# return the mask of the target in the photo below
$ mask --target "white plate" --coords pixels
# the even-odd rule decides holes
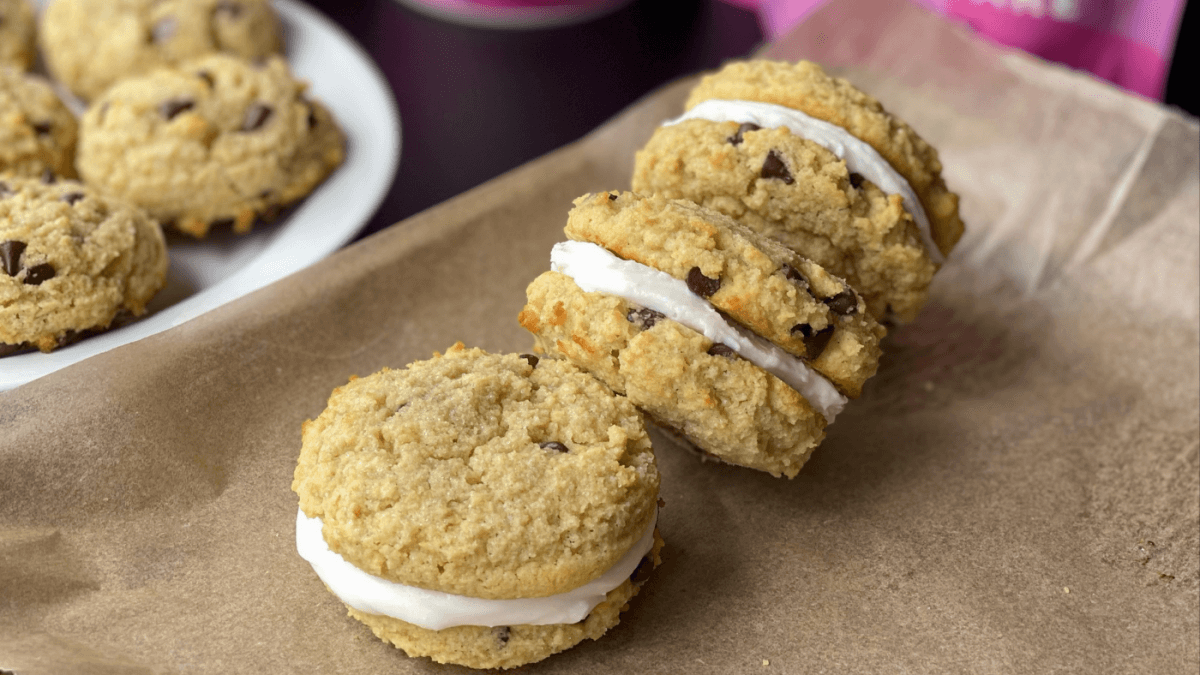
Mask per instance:
[[[166,287],[151,301],[149,314],[129,324],[45,354],[34,352],[0,358],[0,391],[11,389],[89,357],[169,329],[316,262],[349,242],[373,214],[392,185],[400,155],[400,120],[389,85],[368,54],[334,22],[298,0],[274,0],[282,20],[288,60],[296,77],[310,82],[312,95],[330,108],[347,137],[346,162],[298,206],[273,223],[239,237],[223,231],[200,242],[169,234],[171,264]]]

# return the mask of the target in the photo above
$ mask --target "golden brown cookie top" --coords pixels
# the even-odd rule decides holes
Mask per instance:
[[[886,317],[904,323],[914,320],[924,303],[935,269],[919,230],[899,195],[886,194],[864,176],[849,171],[845,162],[819,144],[790,132],[788,128],[760,128],[752,123],[692,119],[660,127],[636,156],[633,183],[634,191],[688,200],[718,211],[801,254],[848,281],[867,303],[867,310],[879,321]]]
[[[60,177],[75,177],[74,161],[78,131],[76,119],[54,92],[49,83],[41,78],[9,68],[0,67],[0,172],[36,177],[48,169]]]
[[[203,237],[213,225],[231,226],[238,234],[248,231],[258,218],[270,221],[280,208],[303,197],[344,160],[343,135],[326,109],[305,96],[306,84],[294,78],[284,60],[275,56],[257,64],[224,54],[215,54],[119,82],[93,102],[82,118],[77,166],[85,181],[144,208],[153,216],[193,236]]]
[[[624,395],[661,426],[670,428],[707,454],[731,463],[794,478],[824,435],[826,420],[799,391],[727,347],[653,310],[609,294],[582,291],[568,275],[546,271],[527,287],[527,302],[518,319],[544,353],[566,359],[587,370]]]
[[[0,0],[0,69],[11,67],[22,71],[27,70],[32,66],[35,54],[35,14],[29,0]]]
[[[304,424],[302,447],[293,485],[306,516],[323,519],[323,532],[330,549],[367,573],[410,586],[487,599],[547,596],[573,589],[603,574],[644,535],[656,510],[659,476],[640,414],[627,400],[564,361],[488,353],[457,344],[434,358],[350,381],[334,391],[323,414]]]
[[[144,312],[146,303],[164,285],[168,259],[164,239],[158,224],[139,209],[103,195],[75,181],[55,180],[0,176],[0,345],[31,345],[47,351],[60,345],[73,332],[105,328],[122,310],[136,316]]]
[[[48,68],[55,77],[84,99],[92,99],[117,81],[208,54],[221,52],[252,60],[280,52],[281,42],[279,21],[268,0],[53,0],[42,16],[39,38]]]
[[[765,60],[730,62],[719,71],[705,77],[692,91],[685,105],[689,109],[708,99],[760,101],[788,107],[842,127],[874,148],[907,180],[918,195],[931,222],[933,237],[943,255],[947,255],[961,236],[964,228],[958,212],[958,196],[947,189],[941,175],[942,167],[936,151],[906,123],[888,112],[878,101],[843,79],[831,77],[817,64],[806,61],[795,63]]]

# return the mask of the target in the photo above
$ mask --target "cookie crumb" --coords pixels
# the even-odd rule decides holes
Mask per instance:
[[[1063,587],[1063,591],[1065,594],[1069,594],[1070,593],[1070,589],[1067,587]]]
[[[767,659],[763,659],[762,662],[762,666],[766,667],[770,665],[770,661]]]

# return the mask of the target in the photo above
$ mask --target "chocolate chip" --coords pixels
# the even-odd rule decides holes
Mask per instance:
[[[42,183],[47,184],[52,184],[56,182],[57,178],[52,169],[46,168],[41,174],[40,178]]]
[[[760,173],[761,177],[767,179],[777,179],[781,180],[786,184],[790,184],[794,183],[794,179],[782,158],[775,150],[771,150],[765,160]]]
[[[834,312],[845,317],[852,314],[857,310],[857,299],[853,293],[847,289],[830,298],[824,299],[823,302]]]
[[[619,198],[619,194],[615,193],[608,193],[608,199],[611,201],[615,201]]]
[[[642,330],[647,330],[654,326],[658,321],[665,318],[665,315],[650,308],[641,308],[637,309],[630,309],[626,315],[627,320],[637,326]]]
[[[211,221],[209,226],[212,228],[220,228],[222,229],[232,227],[234,223],[234,218],[219,218]]]
[[[282,209],[280,205],[275,203],[271,203],[264,206],[262,210],[259,212],[258,217],[264,222],[273,222],[279,215]]]
[[[267,105],[260,103],[256,103],[247,108],[245,113],[241,131],[246,132],[258,130],[266,123],[273,113],[273,108]]]
[[[55,276],[55,269],[50,263],[43,263],[27,269],[24,283],[28,285],[39,285]]]
[[[501,627],[497,627],[493,629],[497,640],[501,648],[505,647],[509,641],[511,636],[511,632],[510,627],[506,626]]]
[[[540,358],[533,354],[526,353],[519,356],[524,359],[528,362],[530,366],[536,368]]]
[[[15,277],[21,268],[20,262],[21,256],[27,245],[25,242],[14,240],[10,240],[0,243],[0,264],[7,275]]]
[[[743,133],[747,131],[759,130],[761,127],[753,123],[748,122],[740,124],[735,135],[727,138],[727,142],[735,146],[741,144],[743,140]]]
[[[235,19],[239,17],[243,8],[241,4],[237,2],[232,2],[225,0],[227,1],[218,2],[214,10],[215,13],[219,14],[223,13],[229,15],[230,19]]]
[[[185,111],[192,109],[196,103],[192,100],[184,98],[174,98],[163,102],[159,106],[159,111],[162,117],[166,120],[170,120]]]
[[[5,198],[14,194],[15,194],[7,183],[0,182],[0,198]]]
[[[860,174],[853,172],[849,174],[849,182],[853,188],[858,189],[863,185],[864,177]]]
[[[637,586],[641,586],[649,579],[654,566],[649,556],[645,556],[639,563],[630,577],[631,582]]]
[[[801,323],[792,327],[791,332],[794,335],[798,333],[804,338],[806,357],[810,360],[818,358],[824,351],[832,337],[834,332],[834,328],[831,324],[823,329],[814,332],[810,325]]]
[[[807,278],[800,272],[789,264],[783,264],[781,270],[787,279],[802,286],[807,289],[809,285]]]
[[[686,281],[688,288],[694,293],[702,297],[711,297],[720,288],[721,284],[720,280],[707,277],[702,273],[699,267],[693,267],[688,273]]]
[[[715,356],[719,356],[729,358],[736,358],[737,356],[736,352],[730,347],[722,343],[715,343],[707,350],[707,354]]]
[[[539,444],[542,449],[547,449],[554,450],[561,453],[569,453],[569,448],[560,442],[554,441],[541,443]]]
[[[60,201],[66,202],[69,205],[73,205],[77,202],[85,198],[84,192],[71,192],[63,194],[59,197]]]
[[[50,133],[52,129],[52,123],[49,121],[45,121],[41,122],[33,123],[32,127],[38,135],[46,135]]]
[[[178,26],[178,22],[176,18],[172,16],[168,16],[158,21],[152,26],[151,31],[152,41],[156,43],[163,43],[169,40],[176,34]]]
[[[207,71],[202,70],[197,72],[196,76],[203,80],[209,88],[215,87],[215,80],[211,73]]]

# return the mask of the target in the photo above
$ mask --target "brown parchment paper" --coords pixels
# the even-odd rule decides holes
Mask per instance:
[[[995,48],[907,4],[886,0],[838,0],[766,53],[818,59],[881,99],[941,150],[947,182],[960,194],[969,232],[936,280],[931,302],[918,321],[889,335],[880,373],[831,428],[827,441],[793,482],[696,459],[656,436],[663,476],[665,563],[609,635],[522,670],[531,673],[1133,673],[1195,673],[1200,661],[1200,418],[1200,137],[1196,122],[1082,76]],[[367,239],[296,275],[170,331],[91,359],[0,396],[0,669],[17,673],[458,673],[466,670],[408,658],[353,621],[293,550],[296,499],[289,488],[303,420],[318,415],[332,387],[385,366],[399,366],[460,341],[494,350],[526,351],[531,343],[515,321],[528,282],[545,268],[572,199],[585,191],[627,187],[632,155],[659,121],[678,112],[689,81],[656,92],[583,140]]]

